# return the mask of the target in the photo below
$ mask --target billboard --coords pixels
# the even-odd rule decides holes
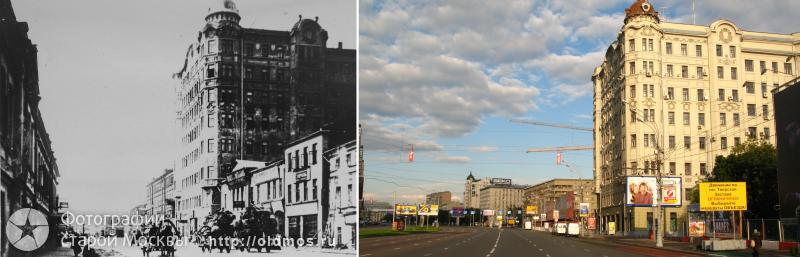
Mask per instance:
[[[483,210],[483,216],[494,216],[494,210]]]
[[[464,208],[460,207],[453,207],[451,211],[451,216],[454,217],[464,217],[465,212]]]
[[[438,216],[438,207],[440,206],[433,204],[421,204],[419,208],[418,215],[429,216]]]
[[[596,218],[594,217],[589,217],[587,222],[588,226],[587,226],[589,230],[595,230],[596,228]]]
[[[587,217],[589,213],[589,203],[580,203],[579,205],[580,207],[579,212],[579,216],[582,217]]]
[[[575,202],[575,197],[574,193],[570,191],[563,195],[557,197],[556,202],[555,210],[558,210],[560,214],[562,214],[561,218],[567,220],[573,220],[575,215],[574,216]]]
[[[658,187],[656,177],[648,176],[649,177],[639,176],[627,176],[626,205],[629,206],[654,206],[657,202],[659,196],[656,192]],[[681,177],[662,177],[662,206],[681,206],[683,197],[682,182]]]
[[[506,185],[510,185],[511,183],[511,179],[501,178],[492,178],[490,182],[492,183],[490,184],[497,184]]]
[[[415,205],[395,205],[395,211],[396,215],[400,216],[403,215],[409,215],[413,216],[417,215],[417,206]]]
[[[538,206],[531,205],[527,205],[529,206],[526,206],[526,215],[530,215],[537,214],[538,212]]]
[[[747,210],[747,191],[745,182],[700,182],[700,211],[726,211]]]
[[[800,219],[800,187],[798,187],[796,182],[800,180],[800,158],[796,158],[800,155],[800,100],[800,87],[795,83],[774,94],[774,113],[776,134],[777,160],[778,165],[777,172],[778,190],[780,209],[780,217],[783,219]]]

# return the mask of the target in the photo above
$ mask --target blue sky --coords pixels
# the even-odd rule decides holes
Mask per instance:
[[[524,153],[528,147],[592,145],[591,132],[510,123],[509,118],[522,118],[587,127],[592,127],[592,90],[590,77],[623,23],[625,10],[634,0],[539,1],[526,0],[488,1],[477,0],[395,1],[361,0],[359,25],[360,71],[360,120],[362,124],[366,175],[365,198],[391,202],[395,192],[398,202],[419,202],[427,193],[450,190],[459,201],[462,197],[465,178],[471,170],[475,176],[511,178],[516,184],[534,184],[554,178],[576,178],[566,167],[555,165],[555,153]],[[719,18],[728,19],[747,30],[789,33],[800,29],[800,23],[790,11],[800,8],[798,1],[696,1],[696,24],[708,24]],[[669,0],[652,2],[669,22],[692,23],[691,1]],[[592,151],[563,152],[564,158],[585,178],[592,178]],[[409,143],[414,145],[416,159],[412,164],[405,161]]]

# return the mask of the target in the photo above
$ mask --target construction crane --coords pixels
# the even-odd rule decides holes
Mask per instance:
[[[595,148],[592,146],[560,146],[558,147],[546,147],[534,148],[530,148],[525,152],[528,153],[549,152],[554,152],[573,151],[577,151],[592,150]]]
[[[592,132],[594,128],[589,128],[570,125],[561,124],[544,122],[530,120],[516,119],[511,119],[510,121],[514,123],[525,124],[529,124],[534,125],[551,127],[560,128],[570,129],[575,130]]]

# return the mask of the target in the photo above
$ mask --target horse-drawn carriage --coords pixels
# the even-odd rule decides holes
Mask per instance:
[[[241,251],[247,250],[249,253],[253,248],[259,252],[263,249],[269,252],[272,250],[281,250],[280,246],[271,244],[271,239],[276,237],[279,234],[278,223],[271,213],[256,207],[251,206],[246,209],[234,226],[235,236],[239,241],[237,248]]]
[[[150,257],[150,252],[159,251],[161,256],[174,256],[175,250],[176,252],[175,245],[180,236],[176,226],[172,221],[168,220],[160,221],[158,225],[154,224],[144,227],[142,233],[144,240],[140,243],[143,256]]]
[[[204,252],[208,251],[209,253],[214,249],[218,249],[220,253],[224,250],[229,253],[231,250],[231,241],[234,237],[234,230],[232,224],[235,218],[234,214],[229,211],[222,211],[207,216],[204,224],[197,233],[198,237],[198,243],[202,251]]]

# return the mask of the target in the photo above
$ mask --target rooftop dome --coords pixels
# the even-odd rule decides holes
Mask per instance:
[[[470,172],[470,173],[466,179],[468,180],[475,181],[475,179],[471,171]]]
[[[659,12],[655,11],[655,7],[650,4],[648,0],[636,0],[629,8],[625,9],[626,19],[625,17],[626,22],[630,18],[641,15],[646,15],[654,17],[658,22],[659,18],[658,19]]]
[[[238,10],[235,3],[231,0],[222,0],[222,6],[213,7],[209,9],[209,14],[205,17],[206,21],[210,23],[215,22],[219,22],[225,20],[234,22],[238,24],[241,18]]]

